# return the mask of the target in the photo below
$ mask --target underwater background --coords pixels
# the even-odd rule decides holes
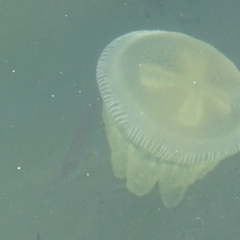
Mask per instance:
[[[181,32],[202,40],[214,46],[230,59],[240,70],[240,2],[236,0],[204,0],[200,1],[184,0],[180,1],[170,0],[20,0],[2,0],[0,4],[0,62],[1,66],[0,77],[0,133],[0,239],[43,240],[200,240],[240,240],[240,189],[239,185],[240,169],[240,153],[221,162],[212,172],[189,188],[182,202],[175,208],[167,209],[160,200],[158,189],[143,197],[138,197],[128,192],[125,186],[125,181],[114,177],[110,161],[110,150],[106,138],[102,118],[102,105],[96,81],[96,64],[103,49],[115,38],[129,32],[137,30],[161,30]]]

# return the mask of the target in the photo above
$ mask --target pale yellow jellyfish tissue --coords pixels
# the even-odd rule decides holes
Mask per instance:
[[[156,31],[137,31],[122,36],[116,39],[105,48],[98,62],[97,69],[97,81],[103,102],[103,115],[107,137],[111,150],[111,160],[114,173],[118,178],[126,178],[126,185],[129,191],[139,196],[145,195],[152,190],[154,186],[158,184],[162,200],[167,207],[176,206],[183,198],[189,186],[197,180],[202,178],[210,171],[223,159],[239,151],[240,147],[240,76],[239,72],[233,63],[211,45],[186,35],[172,32]]]

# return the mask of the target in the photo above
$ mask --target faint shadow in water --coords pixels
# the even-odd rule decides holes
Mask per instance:
[[[76,176],[80,171],[90,167],[92,163],[94,168],[94,163],[93,158],[98,158],[101,153],[101,144],[97,142],[98,136],[96,136],[102,132],[98,130],[103,126],[100,123],[100,117],[97,115],[101,107],[99,101],[94,104],[86,104],[82,112],[81,116],[79,120],[79,125],[76,131],[73,135],[71,140],[65,146],[67,149],[63,159],[60,174],[61,179],[66,181],[70,180]]]

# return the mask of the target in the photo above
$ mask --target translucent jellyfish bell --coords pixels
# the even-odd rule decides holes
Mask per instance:
[[[182,199],[188,187],[198,179],[202,178],[210,171],[223,159],[239,151],[240,147],[240,73],[233,63],[211,45],[183,34],[171,32],[157,31],[137,31],[122,36],[116,39],[105,48],[98,62],[97,69],[97,81],[103,101],[103,114],[107,137],[111,150],[111,158],[114,174],[120,178],[126,178],[126,185],[130,192],[140,196],[147,194],[158,183],[162,200],[167,207],[176,206]]]

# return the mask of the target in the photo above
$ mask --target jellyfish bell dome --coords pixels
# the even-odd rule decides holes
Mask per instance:
[[[103,115],[107,137],[111,150],[111,160],[115,176],[127,179],[126,187],[133,193],[140,196],[147,194],[158,183],[162,200],[167,207],[176,206],[182,199],[188,187],[198,179],[202,178],[210,171],[223,159],[239,151],[240,147],[240,75],[238,70],[232,62],[211,45],[181,33],[158,31],[135,31],[122,36],[116,39],[107,46],[100,57],[97,67],[97,81],[103,102]]]

